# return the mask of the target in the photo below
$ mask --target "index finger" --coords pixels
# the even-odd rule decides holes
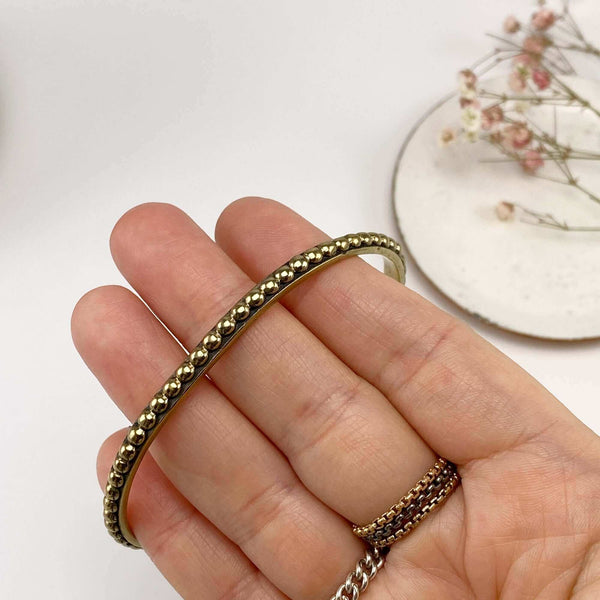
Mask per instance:
[[[544,387],[515,363],[462,322],[436,307],[418,294],[390,279],[362,261],[349,261],[319,275],[286,296],[283,302],[296,316],[355,371],[380,389],[434,450],[459,464],[517,446],[552,426],[560,416],[574,418]],[[246,198],[234,202],[222,213],[216,228],[216,242],[256,281],[278,260],[329,237],[294,211],[275,201],[258,198]]]

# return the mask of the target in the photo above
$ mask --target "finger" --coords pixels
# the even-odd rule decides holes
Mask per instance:
[[[185,598],[194,598],[200,600],[213,600],[217,598],[244,598],[278,600],[285,600],[285,596],[274,587],[247,558],[240,549],[222,534],[189,503],[174,487],[160,470],[152,457],[148,456],[143,462],[136,476],[136,483],[128,501],[128,512],[129,518],[139,540],[152,560],[177,591]],[[98,478],[103,489],[116,453],[126,432],[123,430],[114,434],[103,444],[98,457]]]
[[[310,598],[331,587],[345,575],[362,551],[362,545],[352,534],[345,521],[315,498],[301,484],[285,459],[273,446],[216,388],[207,378],[196,383],[184,402],[170,418],[151,447],[151,452],[169,479],[188,501],[241,549],[258,568],[284,593],[294,599]],[[94,290],[79,300],[73,315],[73,337],[79,352],[101,383],[128,417],[133,420],[183,357],[183,350],[137,297],[123,288],[111,286]],[[309,573],[309,578],[298,574]]]
[[[553,425],[560,414],[565,418],[567,413],[540,384],[508,358],[466,326],[409,289],[386,277],[362,261],[344,262],[319,274],[286,296],[282,302],[320,339],[358,373],[382,391],[429,444],[440,454],[460,463],[510,447]],[[328,236],[290,209],[274,201],[247,197],[234,203],[222,213],[216,228],[216,240],[252,278],[260,278],[275,265]]]
[[[210,372],[211,379],[287,456],[294,469],[306,486],[328,505],[351,521],[365,524],[390,507],[435,461],[433,454],[380,392],[360,378],[282,307],[276,305],[254,323]],[[158,316],[187,347],[195,346],[217,319],[254,284],[186,214],[172,206],[154,204],[137,207],[120,219],[111,236],[111,248],[118,267]]]

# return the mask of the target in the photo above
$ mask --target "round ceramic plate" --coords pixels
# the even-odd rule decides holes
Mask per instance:
[[[438,143],[440,131],[448,126],[457,127],[460,119],[457,98],[453,96],[439,103],[413,129],[400,153],[394,177],[393,202],[404,245],[420,268],[438,289],[464,309],[499,327],[535,337],[570,340],[600,337],[600,232],[570,232],[526,224],[518,220],[500,221],[494,212],[499,201],[513,202],[535,211],[549,213],[570,225],[600,227],[600,206],[572,187],[529,176],[515,162],[486,162],[501,157],[487,142],[458,142],[441,149]],[[556,110],[556,126],[559,140],[600,154],[600,119],[588,111],[562,107]],[[573,171],[581,184],[600,196],[600,161],[574,161]],[[596,106],[600,106],[600,83],[570,76],[568,83]],[[552,131],[555,120],[554,108],[543,106],[529,109],[528,115],[548,131]],[[485,89],[499,91],[505,88],[505,77],[485,82]],[[554,175],[554,164],[539,172]]]

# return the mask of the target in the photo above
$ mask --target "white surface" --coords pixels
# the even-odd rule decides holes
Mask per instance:
[[[177,0],[0,0],[0,267],[2,272],[0,374],[3,389],[0,452],[3,483],[0,495],[0,598],[34,599],[176,598],[143,553],[118,548],[105,534],[100,516],[101,495],[95,477],[95,451],[107,433],[126,424],[72,348],[68,324],[74,303],[89,287],[122,281],[107,251],[111,226],[127,208],[144,201],[171,201],[184,208],[211,233],[220,210],[235,197],[256,193],[281,199],[333,234],[362,229],[394,231],[389,188],[396,154],[407,132],[427,107],[455,84],[455,72],[490,48],[482,30],[492,30],[508,12],[524,9],[521,1],[408,2],[404,1],[208,2]],[[564,344],[535,341],[504,333],[469,319],[475,328],[532,373],[588,424],[600,432],[598,342]],[[408,284],[451,311],[463,315],[428,286],[409,265]],[[600,19],[595,0],[571,3],[589,32]]]
[[[500,222],[494,208],[501,201],[508,201],[540,213],[546,212],[573,226],[600,226],[600,205],[573,188],[529,176],[514,162],[487,162],[503,156],[486,142],[471,143],[460,140],[444,149],[438,146],[439,133],[447,126],[459,128],[460,109],[456,95],[435,109],[417,128],[403,151],[395,178],[394,201],[403,239],[420,268],[441,291],[468,311],[509,330],[544,338],[569,340],[600,337],[600,232],[567,232],[532,226],[518,221]],[[600,153],[600,118],[577,107],[531,107],[526,116],[544,130],[552,132],[554,114],[557,122],[558,140],[574,148]],[[600,193],[600,168],[597,161],[572,161],[571,166],[574,175],[585,188]],[[600,82],[579,77],[564,77],[566,83],[595,106],[600,106]],[[481,82],[482,89],[505,94],[507,87],[505,75]],[[541,168],[540,175],[561,179],[565,176],[551,163]]]

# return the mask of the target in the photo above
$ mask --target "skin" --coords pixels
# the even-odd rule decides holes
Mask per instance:
[[[135,534],[154,563],[183,597],[204,600],[304,600],[330,597],[364,551],[361,541],[353,536],[349,522],[367,523],[397,501],[441,455],[458,464],[463,485],[410,535],[392,547],[385,566],[364,594],[373,600],[436,599],[591,599],[600,597],[600,440],[536,380],[464,324],[357,258],[349,258],[309,278],[258,319],[213,368],[208,379],[198,382],[161,432],[137,474],[129,504],[129,517]],[[229,205],[218,220],[214,242],[183,212],[170,204],[145,204],[132,209],[119,220],[111,234],[111,250],[117,267],[151,310],[135,294],[120,286],[99,287],[84,295],[73,310],[72,335],[80,354],[116,404],[132,421],[185,355],[174,336],[189,350],[247,289],[294,254],[330,237],[294,212],[273,200],[246,197]],[[98,475],[102,486],[125,431],[119,431],[107,440],[99,452]]]

